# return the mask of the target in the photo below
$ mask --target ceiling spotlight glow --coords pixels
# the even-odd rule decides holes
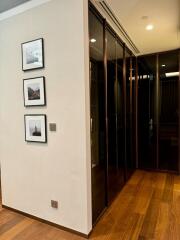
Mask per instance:
[[[160,66],[164,67],[167,65],[163,64]]]
[[[90,40],[91,43],[95,43],[96,41],[97,40],[93,38]]]
[[[174,77],[179,76],[180,73],[178,72],[172,72],[168,73],[165,73],[165,76],[168,77]]]
[[[146,30],[151,31],[149,30],[153,30],[154,26],[155,25],[149,24],[146,26]]]

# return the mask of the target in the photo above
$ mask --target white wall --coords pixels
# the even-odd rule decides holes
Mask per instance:
[[[8,206],[44,219],[81,232],[87,234],[92,229],[91,217],[90,148],[89,105],[88,29],[88,0],[53,0],[49,2],[2,21],[0,21],[0,80],[1,84],[0,103],[0,156],[2,171],[2,188],[3,204]],[[57,123],[57,132],[48,132],[48,144],[32,143],[26,143],[24,139],[24,114],[40,114],[47,114],[47,121]],[[45,40],[45,69],[27,72],[21,71],[21,43],[41,37]],[[23,101],[23,79],[38,76],[46,76],[47,107],[41,107],[25,108]],[[59,201],[59,210],[51,209],[50,203],[51,199]]]

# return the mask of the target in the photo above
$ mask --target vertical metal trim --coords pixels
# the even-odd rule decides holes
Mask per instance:
[[[108,132],[108,90],[107,73],[107,47],[106,30],[106,19],[103,19],[103,50],[104,72],[105,90],[105,120],[106,138],[106,165],[105,163],[106,171],[106,192],[105,190],[106,198],[106,204],[108,207],[109,203],[108,198],[109,200],[108,191],[109,187],[108,178],[108,167],[109,153],[108,149],[109,145]]]
[[[118,171],[119,167],[119,156],[118,141],[118,101],[119,97],[118,92],[119,94],[118,89],[118,74],[117,59],[117,37],[116,40],[116,46],[115,44],[116,48],[115,47],[116,54],[115,52],[116,58],[115,74],[115,87],[116,85],[115,92],[115,99],[116,103],[115,101],[116,111],[115,109],[116,113],[116,166]]]
[[[132,66],[132,55],[131,53],[130,60],[130,115],[132,115],[132,73],[133,69]],[[132,121],[132,118],[131,119]]]
[[[125,181],[126,181],[128,177],[127,170],[127,156],[126,149],[127,151],[126,146],[126,46],[124,42],[123,47],[123,111],[124,127],[124,158],[125,174]]]
[[[133,157],[134,159],[133,152],[133,142],[134,138],[133,129],[133,109],[132,94],[132,77],[133,71],[132,58],[132,54],[131,52],[130,59],[130,80],[129,78],[130,84],[130,90],[129,88],[130,94],[129,100],[130,102],[130,107],[129,111],[130,111],[129,115],[130,119],[130,155],[131,165],[132,163],[131,168],[131,172],[134,168],[134,166],[133,162],[134,164]]]
[[[160,92],[159,85],[159,54],[156,54],[156,104],[155,102],[156,106],[156,168],[159,169],[159,90]]]
[[[136,168],[140,167],[139,166],[138,151],[138,59],[136,56],[136,66],[135,81],[135,141],[136,157]]]
[[[179,69],[179,74],[178,89],[178,114],[179,112],[178,116],[179,120],[178,118],[179,122],[178,127],[178,174],[180,174],[180,50],[179,48],[178,53]]]
[[[90,144],[92,139],[91,124],[91,76],[92,78],[91,68],[90,51],[90,45],[88,42],[89,52],[89,90],[90,104],[89,109],[90,107],[90,117],[89,121],[90,127]],[[91,168],[90,172],[91,180],[91,216],[92,226],[93,224],[93,184],[92,167],[92,146],[90,146],[91,148]],[[89,25],[90,19],[90,2],[88,2],[88,38],[90,41],[90,29]]]

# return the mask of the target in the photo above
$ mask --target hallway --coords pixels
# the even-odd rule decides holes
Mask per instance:
[[[180,176],[163,173],[147,172],[137,170],[127,184],[125,186],[120,194],[96,227],[92,235],[92,239],[112,240],[129,239],[127,240],[161,239],[165,240],[176,239],[180,239]]]
[[[95,227],[90,239],[95,240],[148,240],[152,239],[159,240],[176,240],[180,239],[180,177],[172,174],[162,173],[148,172],[137,170],[110,207]],[[0,240],[51,240],[80,240],[84,238],[66,232],[20,215],[5,209],[0,211]]]

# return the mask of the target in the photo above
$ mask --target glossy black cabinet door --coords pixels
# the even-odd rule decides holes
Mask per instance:
[[[110,203],[118,192],[118,168],[117,149],[117,145],[116,124],[116,72],[116,39],[110,30],[106,29],[107,54],[107,91],[108,113],[108,166],[107,164],[108,172],[108,202]]]
[[[180,94],[179,75],[179,50],[157,53],[157,54],[138,57],[138,83],[139,81],[138,96],[139,99],[138,104],[139,142],[139,149],[138,153],[139,157],[139,167],[142,168],[148,169],[179,172],[179,142],[180,144],[179,135],[179,99]]]
[[[126,60],[126,175],[127,181],[133,172],[135,167],[134,165],[133,146],[133,101],[132,96],[133,92],[132,83],[132,61],[131,54],[126,50],[125,54]]]
[[[134,112],[133,105],[133,99],[135,96],[133,90],[134,85],[131,79],[135,77],[133,70],[133,65],[131,55],[124,44],[113,30],[97,11],[90,2],[89,9],[89,27],[90,61],[90,83],[91,133],[92,182],[92,209],[93,223],[95,223],[102,212],[114,199],[132,173],[135,167],[135,154],[133,152],[133,116]],[[126,64],[125,57],[127,61],[127,67]]]
[[[138,159],[138,134],[137,129],[138,131],[137,125],[138,121],[137,114],[138,108],[137,108],[138,90],[138,79],[136,79],[136,70],[137,72],[136,65],[136,57],[133,56],[132,59],[132,79],[132,159],[133,169],[135,170],[138,166],[137,167]]]
[[[138,135],[139,139],[138,144],[139,144],[138,153],[139,158],[138,161],[138,167],[144,169],[157,169],[157,128],[158,124],[157,119],[157,90],[156,65],[156,55],[151,55],[149,56],[143,56],[138,58],[138,128],[139,130]]]
[[[178,51],[171,51],[165,53],[159,54],[159,79],[160,85],[159,92],[160,90],[159,97],[159,165],[159,169],[163,170],[167,170],[174,171],[178,172],[178,154],[179,122],[178,98],[179,74],[179,66]]]
[[[90,11],[89,14],[89,22],[90,44],[90,82],[91,112],[91,141],[92,175],[92,206],[93,224],[99,216],[106,206],[106,144],[105,139],[106,139],[105,116],[105,89],[104,74],[103,51],[103,23],[94,13]]]
[[[115,100],[116,108],[116,122],[117,126],[116,130],[117,144],[117,159],[118,179],[117,183],[119,191],[125,182],[125,143],[124,138],[125,140],[124,121],[123,122],[124,115],[124,105],[123,86],[123,48],[122,44],[117,41],[116,44],[116,54],[117,60],[116,71],[117,77],[115,87],[115,92],[116,92],[115,96],[116,102]]]

